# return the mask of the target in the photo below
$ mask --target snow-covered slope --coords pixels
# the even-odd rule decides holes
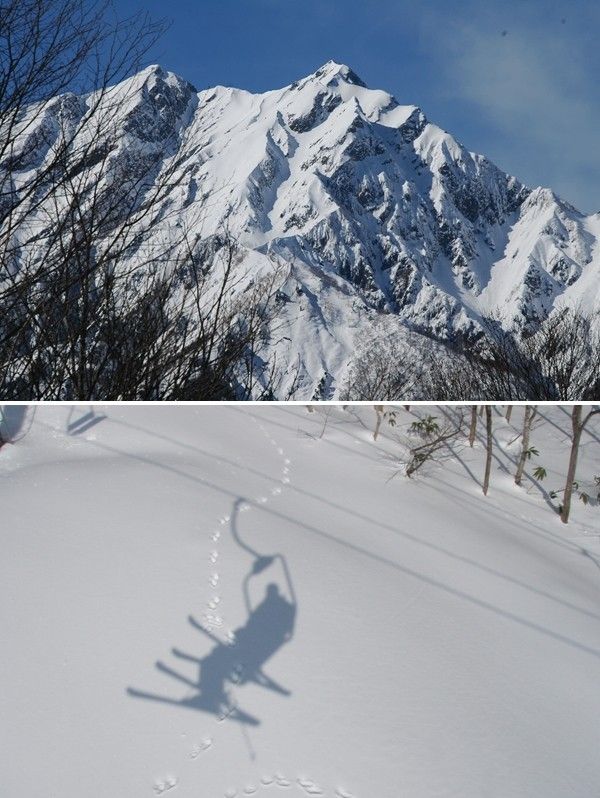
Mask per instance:
[[[475,333],[483,317],[495,316],[508,329],[532,328],[560,304],[600,309],[599,214],[587,218],[547,189],[530,190],[482,156],[469,152],[450,135],[429,121],[418,107],[402,105],[387,92],[369,89],[348,67],[330,61],[313,74],[285,88],[259,94],[221,86],[198,92],[187,82],[155,65],[116,87],[97,113],[115,115],[110,170],[117,180],[143,170],[150,153],[160,152],[165,166],[177,157],[179,172],[155,222],[155,236],[170,238],[174,227],[199,229],[206,238],[228,229],[247,253],[241,269],[255,274],[281,267],[280,315],[267,354],[299,370],[299,398],[310,397],[319,389],[324,398],[336,395],[357,341],[372,338],[377,324],[389,327],[388,333],[402,338],[407,327],[446,340]],[[92,99],[67,96],[48,108],[22,148],[23,173],[39,167],[65,113],[75,121],[83,116]],[[290,385],[282,382],[282,396]]]
[[[467,798],[589,798],[598,792],[600,715],[600,529],[597,506],[574,505],[572,522],[565,528],[545,503],[543,489],[561,486],[567,459],[569,418],[564,410],[546,407],[531,439],[549,473],[543,485],[527,479],[519,490],[512,482],[521,410],[513,411],[512,427],[495,414],[495,456],[489,497],[481,494],[482,450],[480,442],[412,480],[392,475],[400,448],[395,439],[425,408],[399,412],[397,428],[384,427],[376,444],[372,439],[373,411],[331,409],[309,414],[302,407],[40,407],[23,419],[17,441],[0,449],[1,557],[0,562],[0,630],[4,649],[0,661],[0,793],[5,797],[100,798],[104,796],[196,798],[319,796],[326,798],[432,798],[439,795]],[[579,473],[582,483],[597,471],[599,427],[592,421],[583,438]]]

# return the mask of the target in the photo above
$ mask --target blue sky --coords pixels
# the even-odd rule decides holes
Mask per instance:
[[[155,18],[167,17],[172,25],[148,58],[188,79],[199,89],[217,84],[232,85],[258,92],[282,86],[310,73],[329,58],[350,65],[370,87],[388,89],[400,102],[418,104],[431,120],[445,128],[470,149],[482,153],[530,185],[547,185],[585,212],[600,211],[600,3],[583,0],[463,0],[181,0],[115,0],[120,15],[146,9]]]

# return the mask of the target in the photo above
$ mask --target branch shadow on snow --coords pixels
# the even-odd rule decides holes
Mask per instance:
[[[513,471],[509,470],[493,449],[492,458],[498,465],[498,469],[508,476],[514,475],[519,457],[512,454],[507,448],[502,446],[502,442],[498,438],[496,432],[492,434],[494,447],[502,452],[506,458],[513,466]],[[523,480],[527,480],[530,484],[532,488],[537,490],[546,504],[553,513],[556,513],[556,505],[552,500],[550,494],[540,482],[526,470],[523,473]],[[482,481],[479,480],[463,460],[457,452],[455,452],[456,459],[459,463],[478,486],[482,488]],[[447,408],[442,408],[442,413],[450,420],[456,420],[455,407],[449,407]],[[486,446],[485,435],[476,430],[476,439],[483,449]],[[496,407],[496,413],[501,416],[502,415]]]
[[[589,436],[589,438],[597,443],[600,443],[600,439],[593,431],[590,425],[588,425],[583,429],[582,440],[585,435]],[[573,408],[569,407],[567,408],[562,405],[557,405],[560,410],[567,418],[569,426],[569,431],[571,428],[571,414],[569,411]],[[538,415],[542,417],[544,420],[549,421],[548,417],[538,410]],[[590,406],[584,406],[584,413],[592,407]],[[570,431],[566,434],[571,435]],[[549,423],[554,423],[550,421]]]
[[[236,545],[252,556],[253,562],[242,583],[247,620],[231,634],[229,639],[221,640],[208,626],[188,615],[188,622],[214,644],[210,651],[203,656],[187,653],[175,647],[171,649],[172,656],[180,663],[196,666],[196,677],[191,678],[159,660],[155,664],[157,670],[191,689],[193,693],[178,699],[130,688],[126,690],[130,696],[206,712],[215,715],[219,722],[229,719],[245,725],[260,725],[259,719],[239,707],[233,691],[251,682],[286,697],[291,693],[262,670],[267,662],[286,643],[293,638],[296,610],[296,599],[286,561],[282,554],[262,555],[241,539],[237,524],[238,514],[245,501],[239,497],[234,503],[231,519],[231,533]],[[250,580],[278,564],[282,567],[284,589],[276,582],[269,582],[258,605],[253,608],[250,593]]]
[[[482,488],[484,482],[478,478],[466,462],[460,455],[459,449],[455,445],[454,447],[449,443],[445,444],[446,449],[454,455],[455,459],[477,486],[478,488]],[[455,413],[452,413],[453,409],[452,407],[446,408],[442,406],[440,409],[445,418],[453,424],[457,422],[457,417]]]

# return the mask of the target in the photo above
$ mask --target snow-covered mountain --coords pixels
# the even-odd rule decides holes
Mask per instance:
[[[243,272],[255,275],[279,265],[281,278],[278,326],[266,354],[290,366],[290,382],[298,371],[300,398],[336,396],[355,350],[380,334],[404,340],[409,329],[448,341],[475,333],[484,318],[497,317],[506,329],[530,329],[560,305],[600,309],[600,214],[586,216],[545,188],[530,189],[483,157],[468,151],[453,137],[429,121],[419,107],[403,105],[385,91],[369,89],[350,68],[330,61],[311,75],[287,87],[260,94],[220,86],[198,92],[183,79],[154,65],[111,90],[114,114],[111,171],[118,178],[144,166],[146,154],[160,152],[165,164],[176,157],[181,171],[156,220],[156,236],[169,236],[172,226],[198,226],[199,208],[203,237],[229,230],[243,248]],[[23,172],[41,165],[59,118],[71,115],[74,125],[86,112],[90,98],[66,95],[47,107],[22,150]]]

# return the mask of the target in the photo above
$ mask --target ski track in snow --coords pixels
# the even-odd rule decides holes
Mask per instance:
[[[233,798],[270,793],[284,791],[289,795],[320,796],[324,798],[355,798],[353,794],[339,787],[332,792],[326,790],[313,780],[305,776],[289,777],[279,773],[262,775],[257,783],[250,782],[241,788],[229,787],[223,793],[223,798]],[[270,490],[242,503],[239,510],[243,512],[265,505],[273,498],[282,494],[283,490],[291,481],[290,474],[292,462],[286,455],[285,451],[264,426],[252,415],[252,421],[275,449],[282,462],[281,472],[276,484]],[[223,515],[209,534],[210,541],[214,545],[208,559],[208,571],[207,582],[215,591],[221,583],[220,574],[216,569],[220,558],[219,542],[222,536],[222,530],[231,520],[231,515]],[[223,616],[218,610],[221,603],[221,596],[216,592],[206,603],[206,609],[202,616],[203,625],[211,632],[223,628],[225,624]],[[178,787],[180,783],[179,777],[169,774],[154,779],[153,789],[154,795],[161,795]],[[208,734],[199,742],[194,742],[188,752],[188,759],[193,761],[200,760],[204,754],[213,748],[214,738]],[[235,697],[232,692],[232,708],[218,717],[214,723],[221,724],[236,707]],[[226,645],[235,646],[235,636],[233,630],[229,629],[226,633]],[[244,663],[239,663],[240,673]]]

